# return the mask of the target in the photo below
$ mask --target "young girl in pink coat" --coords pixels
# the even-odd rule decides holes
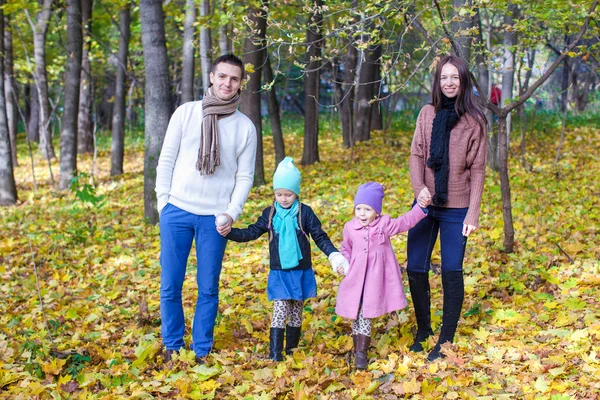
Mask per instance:
[[[354,218],[344,225],[341,253],[350,263],[347,272],[340,268],[335,271],[345,275],[339,287],[335,312],[340,316],[354,320],[352,326],[355,354],[355,368],[365,370],[368,364],[367,353],[371,339],[371,319],[406,307],[407,301],[404,291],[400,268],[390,241],[390,237],[409,230],[427,215],[426,204],[417,204],[406,214],[397,218],[381,214],[384,189],[379,183],[369,182],[359,186],[354,201]]]

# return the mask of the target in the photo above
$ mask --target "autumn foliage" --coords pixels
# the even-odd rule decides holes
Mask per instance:
[[[84,172],[70,191],[51,189],[47,164],[35,157],[36,192],[26,147],[22,143],[16,175],[20,199],[19,206],[1,209],[0,270],[0,398],[116,398],[361,399],[430,398],[463,399],[595,399],[600,391],[600,315],[598,304],[600,281],[600,165],[596,149],[600,148],[600,130],[581,128],[568,131],[560,162],[554,166],[556,133],[538,134],[529,141],[527,169],[513,156],[511,175],[516,234],[516,252],[506,255],[501,247],[502,217],[498,176],[488,169],[480,227],[469,240],[465,263],[466,297],[456,343],[447,349],[447,358],[429,364],[425,355],[407,352],[416,328],[411,306],[396,315],[376,319],[368,371],[356,373],[347,362],[352,345],[349,322],[334,315],[335,297],[340,278],[332,273],[326,258],[315,246],[313,256],[319,292],[317,298],[306,303],[300,349],[279,364],[266,359],[271,305],[266,298],[268,263],[267,237],[249,244],[229,243],[222,273],[215,348],[205,365],[196,365],[193,352],[183,351],[170,366],[163,363],[160,333],[159,290],[159,229],[143,222],[143,146],[138,143],[126,152],[125,176],[110,179],[110,153],[101,150],[91,179],[91,155],[79,160],[79,170]],[[313,207],[335,244],[340,244],[343,224],[351,217],[353,193],[359,184],[374,179],[385,185],[384,213],[396,215],[406,212],[413,201],[407,165],[411,131],[389,137],[377,132],[371,142],[358,143],[354,150],[340,149],[341,138],[331,135],[320,138],[321,163],[302,168],[302,200]],[[273,196],[269,183],[253,189],[238,227],[254,221]],[[188,330],[195,298],[195,257],[191,257],[183,294]],[[434,330],[441,324],[441,279],[432,274]],[[302,137],[288,133],[285,145],[295,159],[300,160]],[[405,265],[405,234],[392,239],[400,264]],[[274,171],[273,156],[266,156],[266,171]],[[270,138],[265,138],[265,149],[273,148]],[[51,164],[56,175],[59,164]],[[440,263],[437,251],[433,262]]]

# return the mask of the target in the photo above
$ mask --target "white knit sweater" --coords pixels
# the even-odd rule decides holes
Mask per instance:
[[[255,127],[249,118],[237,110],[232,116],[218,120],[218,126],[220,153],[220,164],[216,169],[214,174],[202,176],[196,166],[200,144],[203,114],[201,101],[187,102],[176,109],[170,120],[157,167],[156,186],[158,212],[160,213],[166,204],[170,203],[188,212],[198,215],[212,215],[225,212],[236,221],[242,210],[253,183],[257,140]]]

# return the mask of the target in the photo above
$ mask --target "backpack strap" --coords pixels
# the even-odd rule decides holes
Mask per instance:
[[[271,242],[273,238],[273,234],[272,221],[274,214],[275,208],[274,203],[272,206],[271,204],[268,220],[268,228],[267,226],[269,233],[269,242]]]
[[[306,237],[307,241],[309,238],[307,234],[303,229],[302,220],[302,203],[299,202],[298,217],[298,225],[302,234]]]

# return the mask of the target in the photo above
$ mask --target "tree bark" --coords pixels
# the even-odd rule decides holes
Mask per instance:
[[[342,129],[343,146],[349,148],[353,147],[354,143],[354,102],[355,88],[356,70],[358,59],[358,51],[351,39],[348,44],[348,49],[343,61],[343,81],[340,108],[340,117]],[[353,8],[357,8],[358,1],[354,0],[353,4]]]
[[[144,215],[149,223],[154,224],[158,223],[158,214],[156,206],[155,188],[156,184],[156,170],[160,152],[166,131],[172,113],[171,106],[171,97],[169,77],[169,66],[167,54],[164,24],[164,17],[161,0],[140,0],[140,17],[142,28],[142,42],[144,55],[145,75],[145,144],[144,167]]]
[[[60,138],[60,175],[59,188],[64,190],[69,188],[73,177],[77,169],[77,132],[81,70],[83,37],[81,24],[82,18],[82,13],[81,0],[67,0],[67,62],[65,74],[64,105],[62,124],[62,130]]]
[[[254,180],[254,186],[260,186],[265,184],[261,113],[261,82],[262,66],[264,62],[264,43],[266,31],[266,14],[265,10],[268,6],[267,1],[261,1],[261,8],[251,8],[248,14],[249,25],[254,33],[251,33],[246,39],[244,47],[244,64],[254,64],[254,72],[249,74],[249,80],[245,91],[242,92],[240,106],[240,111],[249,117],[255,125],[257,136],[257,145]]]
[[[203,85],[202,90],[204,94],[210,86],[210,71],[212,66],[211,53],[211,34],[210,29],[208,26],[208,17],[210,13],[210,0],[201,0],[200,13],[203,22],[200,28],[200,55],[202,74],[202,81]]]
[[[77,134],[77,150],[79,154],[88,153],[94,151],[94,143],[92,121],[92,83],[91,64],[89,56],[89,52],[91,43],[91,16],[93,5],[93,0],[81,0],[81,6],[83,33],[83,46],[81,66],[81,81],[79,97],[78,131]]]
[[[285,157],[285,147],[281,125],[280,111],[279,102],[277,98],[275,87],[275,78],[274,78],[267,48],[264,49],[265,59],[263,69],[263,73],[266,84],[270,85],[270,89],[266,91],[268,111],[269,113],[273,138],[276,164],[277,166]]]
[[[308,60],[304,80],[304,99],[305,109],[304,142],[303,155],[301,163],[304,165],[309,165],[319,161],[318,141],[319,127],[318,116],[319,118],[319,105],[318,103],[319,97],[320,63],[322,42],[322,25],[323,21],[322,12],[323,0],[314,0],[312,3],[313,8],[311,16],[307,26],[306,36],[307,56]]]
[[[230,44],[229,35],[229,27],[227,24],[223,24],[225,25],[220,26],[219,33],[219,42],[220,54],[223,55],[227,54],[232,52]]]
[[[383,122],[381,110],[381,101],[378,100],[381,93],[381,83],[382,79],[381,74],[381,65],[380,61],[382,50],[381,46],[377,46],[374,51],[372,58],[374,60],[373,69],[371,93],[372,99],[378,99],[371,104],[370,131],[377,130],[383,130]]]
[[[376,65],[379,61],[378,60],[381,53],[381,47],[377,45],[364,50],[359,62],[361,63],[358,73],[359,77],[356,89],[356,98],[357,108],[355,116],[355,137],[354,141],[365,141],[370,140],[370,130],[373,104],[371,102],[374,97],[373,88],[373,83],[376,79]],[[367,36],[364,40],[370,40]]]
[[[34,32],[34,43],[35,77],[39,107],[39,134],[40,142],[39,149],[44,158],[50,159],[55,158],[55,153],[52,142],[52,136],[49,128],[50,122],[50,106],[48,90],[46,63],[45,57],[46,37],[49,21],[52,11],[53,0],[43,0],[42,9],[38,14]]]
[[[513,97],[514,75],[514,69],[515,65],[514,60],[514,52],[513,47],[516,45],[517,39],[515,30],[505,30],[503,43],[504,47],[503,72],[502,75],[502,93],[500,106],[503,107],[505,103]],[[516,16],[517,10],[517,4],[509,4],[507,12],[504,17],[504,22],[506,26],[512,26],[514,23],[513,16]],[[508,146],[510,138],[512,118],[510,112],[506,118],[506,132],[507,138],[506,145]]]
[[[521,142],[520,144],[522,161],[522,165],[524,168],[527,166],[526,155],[526,142],[527,120],[527,114],[525,104],[522,104],[519,108],[521,116],[520,120],[521,130]],[[528,58],[528,70],[526,71],[524,85],[520,85],[519,96],[523,95],[528,88],[529,84],[532,74],[534,64],[536,49],[532,49],[527,52]]]
[[[471,6],[471,0],[452,0],[453,8],[453,17],[451,23],[451,29],[454,36],[454,41],[458,48],[459,53],[458,56],[463,58],[468,63],[470,63],[471,55],[471,38],[463,33],[472,26],[472,21],[469,14],[461,15],[458,10],[466,6]]]
[[[0,79],[0,206],[14,205],[17,200],[17,194],[12,161],[10,138],[6,109],[6,94],[4,84],[4,79]],[[0,39],[0,55],[5,58],[4,37],[4,0],[0,0],[0,35],[3,35]],[[0,61],[0,76],[4,76],[4,64]]]
[[[194,100],[194,43],[193,45],[195,30],[194,23],[196,19],[196,8],[194,0],[186,0],[186,5],[184,29],[183,48],[182,74],[181,93],[181,103],[185,103]]]
[[[5,16],[4,19],[5,26],[4,31],[4,75],[5,93],[6,109],[11,149],[12,163],[14,167],[18,166],[16,141],[18,118],[18,101],[17,84],[14,75],[13,44],[12,35],[9,16]]]
[[[115,99],[113,108],[112,131],[111,158],[111,176],[119,175],[123,174],[124,154],[125,126],[125,108],[127,87],[126,83],[127,77],[127,63],[129,47],[131,15],[130,12],[130,3],[120,10],[120,39],[118,57],[118,62],[115,91]]]
[[[32,81],[27,87],[28,91],[27,102],[27,108],[26,112],[27,118],[27,140],[35,142],[39,142],[40,138],[40,134],[39,123],[40,119],[39,106],[39,100],[36,83]]]
[[[514,231],[512,213],[510,181],[508,171],[508,152],[506,122],[506,114],[501,114],[498,119],[499,159],[499,171],[501,187],[502,207],[504,226],[504,250],[509,253],[512,253],[514,249]]]

